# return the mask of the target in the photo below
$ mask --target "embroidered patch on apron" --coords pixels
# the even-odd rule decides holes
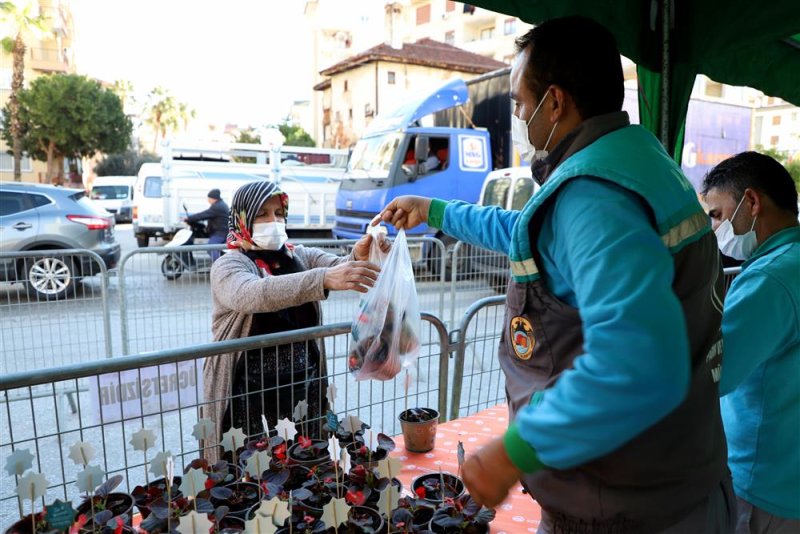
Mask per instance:
[[[530,322],[527,318],[520,316],[516,316],[511,319],[510,326],[510,331],[511,345],[516,356],[522,360],[527,360],[531,357],[535,343],[532,326]]]

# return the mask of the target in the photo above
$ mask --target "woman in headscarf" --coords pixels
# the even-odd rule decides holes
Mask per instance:
[[[353,290],[365,293],[375,282],[380,267],[366,261],[369,256],[371,236],[366,235],[355,245],[351,256],[339,257],[312,247],[294,246],[287,242],[286,221],[289,205],[287,196],[271,181],[248,183],[235,192],[230,210],[228,242],[229,251],[214,263],[211,272],[211,285],[213,297],[212,333],[215,341],[226,340],[311,327],[321,324],[320,301],[326,298],[329,290]],[[206,405],[202,414],[215,422],[218,438],[230,427],[242,428],[248,436],[263,432],[262,413],[272,429],[280,418],[292,418],[295,405],[302,399],[309,403],[307,420],[312,421],[324,414],[327,388],[325,357],[316,341],[311,341],[207,358],[204,367],[204,389]],[[320,426],[317,422],[306,427],[311,436],[318,434]],[[387,252],[391,244],[382,239],[380,248]],[[206,450],[206,458],[216,458],[215,449]]]

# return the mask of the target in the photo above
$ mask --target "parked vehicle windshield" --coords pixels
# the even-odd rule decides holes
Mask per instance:
[[[105,185],[101,186],[93,186],[91,193],[91,198],[98,200],[123,200],[128,198],[129,192],[129,186],[123,185]]]
[[[353,151],[348,168],[351,174],[350,178],[387,178],[389,173],[394,156],[403,137],[402,133],[389,133],[381,136],[377,136],[359,140]]]

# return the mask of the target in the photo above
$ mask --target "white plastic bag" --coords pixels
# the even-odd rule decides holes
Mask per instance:
[[[361,301],[359,311],[352,325],[350,353],[348,359],[349,370],[354,373],[357,380],[373,379],[389,380],[395,377],[402,369],[413,365],[419,355],[421,324],[418,301],[412,265],[404,231],[400,230],[388,255],[383,263],[376,283]],[[378,249],[377,240],[374,235],[372,247]]]

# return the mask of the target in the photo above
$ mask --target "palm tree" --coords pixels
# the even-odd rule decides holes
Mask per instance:
[[[157,86],[148,94],[148,110],[145,122],[151,125],[155,133],[153,144],[153,152],[156,151],[159,135],[163,138],[167,136],[168,131],[173,131],[177,130],[180,122],[179,105],[171,94],[163,87]]]
[[[178,103],[178,114],[182,123],[184,132],[188,131],[188,126],[190,121],[195,118],[196,114],[196,110],[191,108],[185,103]]]
[[[14,165],[14,181],[21,181],[21,166],[22,148],[21,127],[19,119],[19,111],[18,94],[22,90],[24,78],[25,36],[45,30],[47,17],[43,15],[36,14],[33,7],[38,7],[32,1],[20,8],[13,1],[1,1],[0,6],[0,22],[11,25],[11,33],[16,34],[15,38],[6,37],[1,40],[2,50],[13,55],[13,70],[11,88],[11,93],[9,99],[10,124],[9,128],[12,138],[12,146]]]
[[[122,104],[123,111],[127,112],[128,110],[127,104],[135,103],[135,97],[133,96],[134,88],[132,83],[127,80],[116,80],[111,87],[111,90],[119,97]]]

